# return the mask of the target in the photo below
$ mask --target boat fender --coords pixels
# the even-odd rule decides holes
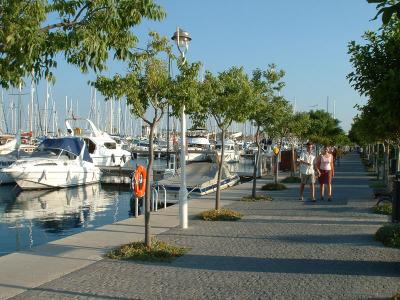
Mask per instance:
[[[111,154],[111,162],[114,163],[115,163],[115,155],[113,154]]]
[[[122,154],[121,161],[124,163],[126,163],[126,158],[125,153],[123,156]]]
[[[132,182],[132,186],[134,193],[137,198],[141,198],[145,195],[146,187],[146,177],[147,173],[145,167],[141,165],[138,165],[135,171],[134,175],[134,179]]]

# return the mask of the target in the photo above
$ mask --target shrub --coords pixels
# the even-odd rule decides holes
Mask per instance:
[[[264,190],[283,190],[288,188],[283,184],[281,183],[274,184],[276,183],[269,183],[262,186],[263,187],[260,189]]]
[[[249,196],[245,196],[241,198],[241,201],[249,202],[266,201],[271,201],[274,199],[269,195],[256,195],[256,197],[252,197],[251,195]]]
[[[203,220],[210,221],[235,221],[239,220],[244,216],[240,213],[229,209],[222,208],[218,210],[212,209],[214,210],[211,210],[205,211],[199,214],[199,218]]]
[[[299,183],[301,182],[301,178],[296,176],[289,176],[285,178],[280,182],[285,183]]]
[[[381,203],[379,204],[374,206],[373,209],[374,213],[379,214],[387,215],[391,215],[392,213],[392,204],[390,203]]]
[[[391,247],[400,248],[400,224],[388,224],[378,229],[378,230],[375,234],[375,239],[382,242],[385,246]]]
[[[150,249],[145,246],[144,242],[133,242],[129,244],[123,245],[119,247],[108,252],[105,256],[111,259],[128,260],[156,261],[170,261],[185,254],[188,250],[187,248],[170,245],[167,243],[153,238],[151,241],[151,247]]]

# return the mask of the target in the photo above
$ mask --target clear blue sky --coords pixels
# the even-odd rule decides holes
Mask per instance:
[[[296,100],[298,110],[309,110],[311,106],[318,105],[318,108],[326,109],[327,95],[331,100],[331,112],[333,100],[336,100],[336,117],[342,121],[342,127],[347,131],[350,127],[351,121],[356,112],[354,105],[364,101],[350,86],[346,78],[351,69],[347,52],[347,45],[350,40],[362,41],[361,36],[366,30],[376,30],[380,25],[380,21],[370,21],[376,14],[375,5],[368,4],[366,0],[291,0],[287,1],[265,0],[240,1],[236,0],[225,0],[177,1],[160,0],[156,1],[167,10],[167,19],[159,23],[144,21],[135,31],[139,37],[141,45],[145,45],[148,30],[155,30],[164,35],[171,36],[178,25],[189,32],[193,39],[187,56],[190,61],[201,61],[206,69],[216,73],[235,65],[244,67],[249,74],[254,68],[266,68],[269,63],[275,63],[286,72],[286,87],[283,93],[289,101]],[[56,73],[57,81],[53,89],[53,95],[58,104],[60,112],[64,111],[64,96],[79,100],[80,114],[87,115],[90,92],[87,82],[94,79],[93,75],[82,75],[74,68],[61,63]],[[122,66],[112,63],[107,74],[112,75]],[[39,93],[45,94],[39,88]]]

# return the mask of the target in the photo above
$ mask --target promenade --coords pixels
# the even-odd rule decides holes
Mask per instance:
[[[373,200],[368,177],[357,154],[350,153],[343,158],[335,173],[334,184],[334,198],[332,202],[319,201],[315,204],[311,203],[307,186],[304,202],[298,201],[298,185],[288,185],[288,190],[268,193],[275,199],[271,202],[252,203],[237,201],[244,195],[250,194],[251,183],[243,184],[222,192],[223,204],[244,214],[244,219],[236,222],[207,222],[191,219],[187,231],[177,228],[177,207],[171,207],[152,216],[153,232],[159,233],[157,238],[192,249],[186,255],[170,263],[158,263],[115,261],[98,257],[88,264],[83,260],[71,270],[37,286],[31,285],[31,289],[5,282],[0,270],[0,296],[3,288],[20,288],[22,292],[12,299],[387,299],[400,290],[400,249],[386,248],[372,236],[382,224],[388,221],[387,217],[372,213]],[[191,214],[213,205],[214,194],[198,199],[190,199],[189,208]],[[133,241],[143,232],[138,222],[144,223],[140,217],[135,223],[122,223],[130,230],[125,233],[124,240],[132,233]],[[107,234],[118,236],[122,231],[114,224]],[[168,226],[162,224],[163,213],[173,219]],[[260,179],[257,186],[265,183],[267,179]]]

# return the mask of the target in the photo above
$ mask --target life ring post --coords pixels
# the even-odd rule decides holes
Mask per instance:
[[[146,177],[147,173],[145,167],[141,165],[138,165],[135,171],[133,180],[132,182],[132,186],[134,193],[137,198],[141,198],[145,195],[146,189]]]

